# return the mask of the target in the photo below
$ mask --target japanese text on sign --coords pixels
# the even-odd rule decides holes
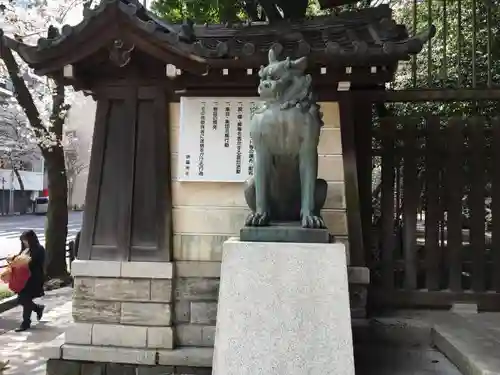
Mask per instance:
[[[258,103],[258,98],[206,98],[182,97],[181,101],[179,147],[179,174],[178,179],[182,181],[208,181],[231,182],[243,182],[253,174],[254,149],[250,139],[249,131],[250,118]]]

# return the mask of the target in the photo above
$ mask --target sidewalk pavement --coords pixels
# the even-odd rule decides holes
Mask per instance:
[[[46,375],[46,354],[50,349],[50,343],[63,333],[72,320],[71,307],[72,288],[64,288],[47,292],[45,296],[38,301],[46,306],[43,318],[40,322],[36,322],[35,314],[33,314],[33,328],[29,331],[18,333],[13,331],[20,325],[22,309],[19,306],[13,309],[0,314],[0,361],[10,361],[8,369],[5,370],[2,375]]]

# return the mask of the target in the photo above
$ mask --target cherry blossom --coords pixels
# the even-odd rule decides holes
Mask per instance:
[[[5,36],[19,40],[27,44],[36,44],[39,37],[45,37],[50,26],[60,28],[82,5],[83,0],[13,0],[0,2],[0,27],[3,31]],[[65,121],[74,96],[71,90],[66,87],[63,104],[55,107],[53,101],[57,84],[52,80],[46,77],[39,77],[14,53],[14,57],[18,67],[17,76],[23,80],[30,93],[32,101],[38,112],[38,117],[43,128],[37,129],[35,124],[31,124],[30,118],[23,122],[25,126],[36,128],[31,132],[24,132],[30,134],[29,139],[36,142],[43,152],[48,151],[62,141],[62,134],[57,134],[53,128],[56,118]],[[18,99],[16,91],[13,97],[3,99],[3,108],[8,108],[8,112],[15,112],[24,113],[25,109]],[[10,77],[6,65],[2,64],[0,59],[0,77]],[[73,23],[78,21],[73,15]]]
[[[48,37],[48,31],[54,28],[60,29],[73,10],[81,6],[81,0],[4,0],[0,0],[0,78],[9,78],[12,84],[14,95],[10,97],[3,96],[1,100],[3,109],[0,113],[5,118],[0,120],[0,125],[11,114],[21,117],[14,132],[21,137],[15,142],[10,141],[6,148],[11,154],[14,148],[21,149],[21,145],[28,144],[36,145],[45,161],[50,199],[47,216],[46,247],[50,255],[46,275],[50,278],[65,278],[68,274],[66,263],[66,243],[68,216],[67,204],[68,186],[63,139],[65,122],[72,102],[73,92],[65,87],[61,78],[39,77],[24,63],[14,50],[10,49],[11,44],[5,43],[7,37],[28,44],[35,45],[40,37]]]

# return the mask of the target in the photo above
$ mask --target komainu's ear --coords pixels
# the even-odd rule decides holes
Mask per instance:
[[[306,70],[308,64],[307,57],[304,56],[296,60],[290,62],[290,68],[295,69],[302,71],[302,72]]]
[[[274,48],[270,48],[268,55],[268,59],[270,64],[277,62],[277,58],[276,54],[274,50]]]

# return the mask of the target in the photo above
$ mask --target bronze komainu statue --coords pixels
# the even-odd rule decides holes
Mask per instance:
[[[267,226],[272,221],[301,221],[302,227],[313,228],[325,228],[320,212],[326,199],[327,189],[327,182],[317,178],[318,168],[318,156],[317,149],[321,128],[323,124],[322,115],[311,90],[311,76],[304,73],[307,66],[306,56],[293,61],[289,59],[278,61],[273,48],[269,52],[269,65],[261,68],[259,75],[261,79],[258,91],[264,104],[253,113],[250,125],[250,135],[255,149],[254,176],[249,180],[245,192],[246,201],[252,211],[245,222],[247,226]]]

